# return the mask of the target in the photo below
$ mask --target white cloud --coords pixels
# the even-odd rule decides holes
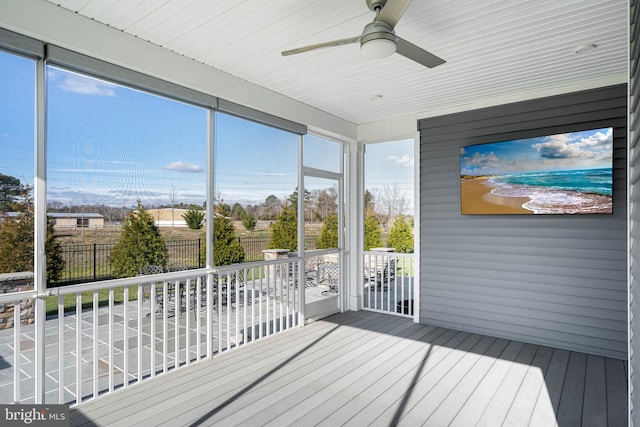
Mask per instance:
[[[180,161],[175,161],[177,162],[172,162],[164,166],[163,169],[172,171],[188,173],[199,173],[203,171],[203,168],[198,165],[192,164],[186,162]]]
[[[611,150],[612,140],[612,133],[610,128],[606,133],[597,132],[587,137],[577,138],[578,137],[571,138],[571,134],[552,135],[547,141],[532,145],[540,154],[541,158],[552,159],[592,159],[599,157],[598,152],[607,151]]]
[[[115,94],[113,89],[114,85],[95,79],[74,74],[68,73],[58,87],[64,91],[93,96],[114,96]]]
[[[483,154],[476,152],[471,156],[464,159],[468,166],[473,166],[478,168],[482,168],[493,167],[500,165],[500,159],[492,152],[487,154]]]
[[[406,154],[400,157],[393,155],[389,156],[389,159],[395,163],[404,167],[413,167],[414,163],[414,159],[411,155]]]

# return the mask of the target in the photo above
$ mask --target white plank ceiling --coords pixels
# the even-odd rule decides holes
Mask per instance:
[[[429,70],[397,54],[379,61],[361,58],[358,44],[332,48],[286,57],[280,55],[281,50],[358,35],[373,16],[362,0],[48,0],[53,3],[89,18],[358,124],[407,115],[426,116],[447,110],[456,111],[495,101],[533,98],[545,94],[566,92],[572,88],[593,87],[627,81],[627,0],[414,0],[395,29],[398,35],[447,60],[446,64]],[[597,44],[595,51],[580,55],[573,52],[578,45]],[[373,95],[382,95],[382,99],[372,100]]]

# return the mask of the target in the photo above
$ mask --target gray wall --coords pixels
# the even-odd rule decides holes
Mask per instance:
[[[629,365],[630,383],[630,424],[635,425],[640,425],[640,330],[640,203],[640,169],[638,165],[640,153],[640,145],[638,141],[640,134],[640,108],[637,104],[640,100],[640,77],[638,73],[640,54],[640,39],[639,30],[640,10],[638,1],[632,0],[630,36],[631,45],[629,50],[631,58],[629,95],[630,127],[629,156],[630,196],[629,211],[630,221],[629,264],[630,268],[629,281],[630,296],[629,302],[631,336],[629,348],[630,361]]]
[[[627,355],[627,241],[626,180],[627,86],[621,85],[611,87],[420,120],[420,230],[421,234],[420,253],[420,322],[624,359]],[[460,215],[459,150],[462,146],[606,127],[614,127],[614,214],[595,215]]]

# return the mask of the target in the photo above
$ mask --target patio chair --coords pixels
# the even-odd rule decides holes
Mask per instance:
[[[373,284],[377,287],[383,287],[384,284],[389,282],[395,277],[396,271],[396,259],[385,256],[383,257],[375,257],[375,260],[370,260],[369,262],[365,262],[364,271],[364,276],[365,284],[369,285]]]
[[[188,294],[186,289],[187,285],[187,281],[180,281],[181,299],[181,311],[185,312],[186,308],[186,300],[185,296],[189,294],[189,302],[191,305],[191,307],[195,307],[196,296],[195,295],[195,284],[194,280],[190,281],[190,288]],[[166,271],[169,272],[186,271],[190,269],[185,263],[181,262],[175,262],[168,265],[167,264]],[[174,283],[171,283],[171,286],[174,287]]]
[[[327,284],[329,288],[328,290],[322,291],[321,295],[337,295],[339,292],[338,280],[339,276],[339,264],[334,262],[322,262],[317,264],[318,284]]]
[[[142,285],[145,290],[143,294],[151,294],[152,285],[155,283],[156,285],[155,293],[154,297],[156,302],[156,313],[162,312],[164,303],[165,302],[164,287],[163,286],[164,282],[147,282]],[[159,265],[148,265],[140,268],[139,270],[141,276],[152,275],[164,273],[164,267]],[[174,287],[172,283],[168,283],[167,299],[170,299]]]

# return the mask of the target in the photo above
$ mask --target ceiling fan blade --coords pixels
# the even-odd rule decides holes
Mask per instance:
[[[397,41],[396,53],[397,53],[423,65],[429,68],[433,68],[446,62],[445,60],[403,39],[398,36]]]
[[[411,4],[412,0],[388,0],[387,2],[376,19],[385,23],[394,28],[410,4]]]
[[[354,37],[336,40],[307,46],[288,50],[281,52],[282,56],[287,56],[307,52],[313,50],[350,44],[360,42],[361,36]]]

